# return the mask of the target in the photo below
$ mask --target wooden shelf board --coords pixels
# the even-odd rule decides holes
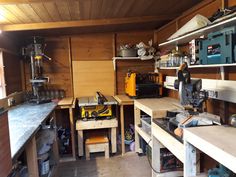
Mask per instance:
[[[141,57],[113,57],[113,60],[128,60],[126,59],[131,60],[133,59],[133,60],[137,59],[141,59]]]
[[[231,63],[233,64],[218,64],[204,65],[191,65],[187,67],[189,68],[201,68],[216,67],[223,67],[232,66],[236,66],[236,63]],[[160,67],[160,69],[177,69],[180,67]]]
[[[138,133],[149,145],[150,146],[152,147],[152,144],[151,135],[147,134],[146,132],[136,125],[135,126],[135,131],[139,132]]]
[[[201,173],[199,174],[195,175],[197,176],[190,176],[193,177],[207,177],[209,176],[205,173]]]
[[[169,172],[165,172],[156,174],[155,177],[170,177],[183,176],[183,171],[171,171]]]
[[[176,45],[178,45],[190,42],[191,40],[199,37],[203,35],[207,35],[208,33],[217,31],[222,29],[226,27],[233,26],[236,21],[236,16],[235,16],[228,19],[218,22],[212,24],[197,30],[188,33],[184,35],[173,39],[159,44],[159,46]]]

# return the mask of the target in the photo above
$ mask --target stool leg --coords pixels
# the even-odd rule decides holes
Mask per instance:
[[[86,145],[86,150],[85,148],[86,153],[85,151],[86,155],[86,160],[90,160],[90,154],[89,145]]]
[[[108,159],[109,157],[109,143],[107,143],[104,145],[105,149],[105,158]]]

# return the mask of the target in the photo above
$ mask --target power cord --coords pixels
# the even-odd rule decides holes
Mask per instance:
[[[153,168],[155,167],[153,167],[149,157],[148,158],[148,154],[147,157],[149,165],[151,168],[155,173],[160,173],[158,171]],[[147,144],[150,146],[150,142],[152,141],[151,137]],[[151,155],[150,156],[151,158]]]
[[[159,172],[158,171],[153,168],[155,167],[153,167],[149,157],[147,156],[148,161],[149,165],[153,171],[157,174],[161,173]],[[152,141],[151,137],[147,144],[150,146],[150,144],[148,144]],[[200,157],[196,163],[198,164],[200,160]]]

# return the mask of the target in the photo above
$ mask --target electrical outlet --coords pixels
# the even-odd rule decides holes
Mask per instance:
[[[218,92],[216,91],[208,90],[207,93],[208,91],[208,96],[211,98],[217,98],[218,96]]]

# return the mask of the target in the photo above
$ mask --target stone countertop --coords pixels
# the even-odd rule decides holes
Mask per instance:
[[[11,152],[12,159],[15,157],[18,152],[22,149],[25,144],[37,131],[40,127],[40,126],[55,108],[56,108],[57,104],[52,102],[49,103],[39,104],[38,105],[34,104],[26,103],[16,106],[12,108],[8,111],[9,131],[10,136]]]

